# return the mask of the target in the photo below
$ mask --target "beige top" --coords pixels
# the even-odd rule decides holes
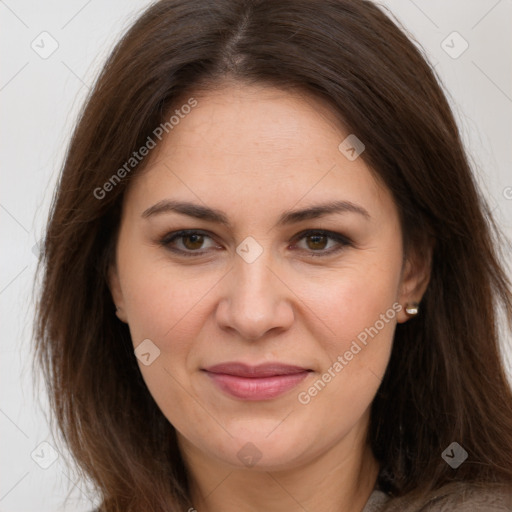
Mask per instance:
[[[393,498],[381,491],[376,489],[372,493],[362,512],[512,512],[512,487],[508,489],[503,487],[499,490],[484,491],[467,484],[457,483],[448,485],[437,491],[431,493],[426,501],[421,503],[412,503],[406,498]]]

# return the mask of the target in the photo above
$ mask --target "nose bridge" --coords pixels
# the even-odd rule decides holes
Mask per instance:
[[[274,256],[270,246],[270,240],[265,241],[261,239],[258,241],[251,236],[247,236],[236,248],[236,255],[234,263],[235,286],[242,297],[244,294],[254,294],[256,298],[268,291],[272,286],[271,280],[272,276],[271,267],[275,266]]]
[[[244,318],[248,321],[262,322],[265,318],[269,317],[270,313],[274,308],[277,299],[272,281],[275,277],[270,270],[272,264],[270,251],[266,249],[258,258],[253,261],[248,261],[239,256],[235,262],[234,275],[234,284],[231,295],[235,307],[240,318]]]
[[[274,274],[276,264],[270,248],[257,247],[250,239],[246,244],[242,243],[238,246],[234,264],[222,304],[219,308],[218,321],[223,327],[235,329],[243,337],[249,339],[258,339],[271,329],[288,327],[293,320],[293,313],[291,305],[287,299],[286,288]]]
[[[234,269],[235,281],[235,287],[234,291],[238,297],[246,301],[253,297],[253,306],[256,306],[256,301],[260,301],[260,306],[264,303],[273,302],[272,284],[271,281],[274,276],[270,270],[272,263],[269,256],[265,256],[261,255],[258,259],[249,263],[241,258],[237,258]]]

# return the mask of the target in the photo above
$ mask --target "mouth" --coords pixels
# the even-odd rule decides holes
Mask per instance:
[[[303,367],[274,363],[269,363],[253,366],[242,363],[222,363],[202,370],[222,392],[239,399],[252,401],[273,399],[291,390],[307,377],[312,370]]]

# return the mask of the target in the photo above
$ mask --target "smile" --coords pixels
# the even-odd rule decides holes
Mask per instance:
[[[295,366],[272,364],[267,364],[253,367],[238,363],[226,363],[203,370],[217,387],[226,394],[239,399],[253,401],[274,399],[292,389],[307,377],[311,370]]]

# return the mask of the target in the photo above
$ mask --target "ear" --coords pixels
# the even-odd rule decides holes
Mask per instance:
[[[411,248],[408,255],[404,259],[398,301],[402,306],[403,309],[398,313],[397,318],[398,323],[403,323],[412,317],[405,310],[408,303],[420,303],[430,281],[433,249],[433,242],[428,242],[424,246]]]
[[[108,274],[108,286],[110,290],[114,303],[117,309],[115,313],[120,320],[128,324],[125,309],[124,298],[120,284],[120,281],[116,265],[112,263],[109,267]]]

